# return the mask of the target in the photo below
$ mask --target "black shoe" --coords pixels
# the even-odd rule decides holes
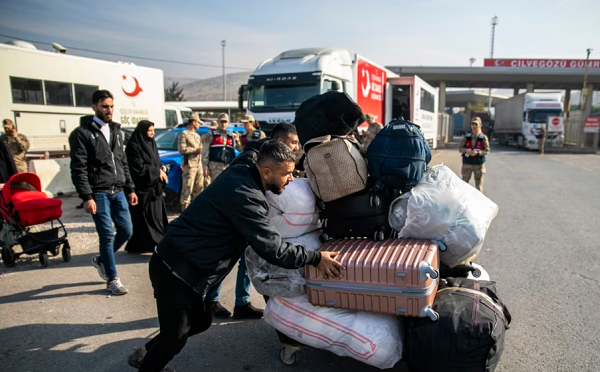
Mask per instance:
[[[128,364],[133,367],[137,369],[140,369],[144,359],[141,354],[142,349],[140,348],[139,348],[134,351],[134,353],[129,356],[128,360]],[[175,372],[175,370],[168,366],[168,365],[163,368],[161,372]]]
[[[234,310],[233,319],[261,319],[263,316],[263,310],[255,307],[249,302],[248,304],[241,306],[235,306]]]
[[[229,311],[221,305],[219,301],[213,301],[211,305],[211,309],[214,316],[218,318],[228,318],[231,316],[231,312]]]

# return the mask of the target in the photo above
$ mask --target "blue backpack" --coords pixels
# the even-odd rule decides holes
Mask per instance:
[[[418,125],[402,119],[394,119],[390,123],[380,130],[369,146],[367,154],[368,160],[368,170],[371,177],[375,179],[375,191],[384,189],[405,192],[411,190],[420,181],[427,166],[431,159],[431,153],[430,148]]]

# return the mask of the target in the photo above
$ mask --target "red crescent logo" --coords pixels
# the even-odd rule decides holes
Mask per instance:
[[[136,97],[139,93],[143,91],[138,82],[137,78],[132,76],[133,79],[135,83],[135,87],[133,91],[131,92],[127,92],[122,86],[122,89],[125,95],[126,95],[129,97]],[[127,80],[127,76],[125,75],[122,76],[123,80]]]
[[[504,60],[495,60],[494,65],[495,63],[495,66],[499,67],[504,66]]]

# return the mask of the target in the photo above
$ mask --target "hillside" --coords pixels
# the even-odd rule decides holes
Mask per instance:
[[[184,101],[219,101],[223,100],[223,91],[222,76],[204,79],[180,78],[164,77],[165,88],[171,85],[173,81],[179,82],[179,86],[183,88]],[[226,75],[226,100],[231,101],[237,100],[237,92],[240,85],[246,84],[251,72],[240,72]]]

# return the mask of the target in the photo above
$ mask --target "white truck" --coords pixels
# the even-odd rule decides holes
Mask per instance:
[[[514,142],[520,147],[537,151],[541,126],[547,126],[547,146],[562,147],[564,143],[564,133],[563,110],[562,93],[523,93],[498,103],[495,108],[494,135],[502,146]]]
[[[247,85],[241,86],[238,92],[238,109],[243,110],[244,97],[247,93],[247,112],[255,117],[265,132],[269,133],[275,124],[281,122],[293,122],[296,110],[303,101],[313,96],[332,90],[345,92],[356,101],[365,114],[372,113],[376,120],[384,124],[401,115],[421,126],[426,137],[435,149],[437,142],[437,119],[438,91],[417,77],[403,78],[357,54],[353,56],[345,49],[333,48],[307,48],[286,51],[261,63],[249,78]]]
[[[115,109],[113,119],[126,127],[133,127],[141,120],[147,119],[155,123],[156,128],[165,128],[164,89],[163,70],[137,66],[131,63],[112,62],[38,50],[31,44],[20,42],[18,46],[0,44],[0,118],[11,118],[16,124],[17,130],[29,138],[31,146],[30,150],[68,150],[68,134],[79,125],[80,116],[93,114],[91,107],[91,94],[98,89],[106,89],[113,92]]]

